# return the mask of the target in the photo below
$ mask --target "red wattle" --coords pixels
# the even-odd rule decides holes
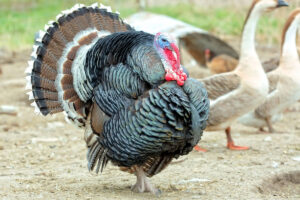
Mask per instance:
[[[182,75],[182,77],[185,81],[187,78],[187,77],[186,73],[183,72]]]
[[[175,79],[174,78],[173,74],[167,73],[165,76],[165,80],[167,81],[171,81]]]
[[[183,86],[184,85],[184,81],[180,80],[177,80],[177,84],[180,86]]]
[[[175,57],[172,50],[166,48],[164,51],[166,57],[166,61],[171,65],[171,70],[170,68],[167,72],[166,70],[165,80],[168,81],[176,80],[178,85],[180,86],[184,85],[184,81],[187,79],[187,75],[184,73],[182,68],[180,64],[180,55],[178,47],[173,43],[171,43],[171,45],[177,56]]]

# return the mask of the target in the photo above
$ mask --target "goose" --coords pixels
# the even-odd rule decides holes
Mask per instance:
[[[239,63],[234,71],[215,75],[198,80],[203,83],[208,92],[208,96],[211,100],[210,109],[210,114],[207,123],[206,131],[214,131],[225,130],[227,141],[227,148],[233,150],[246,150],[250,147],[244,146],[236,146],[231,136],[231,131],[230,126],[235,120],[254,109],[263,103],[267,99],[269,85],[267,77],[255,49],[255,33],[257,24],[260,17],[265,12],[270,11],[283,6],[289,6],[284,0],[253,0],[252,6],[249,10],[242,32],[241,49]],[[194,150],[201,151],[205,151],[205,150],[196,145]]]
[[[269,81],[270,86],[269,89],[269,93],[265,102],[253,111],[245,115],[238,120],[242,124],[259,128],[268,127],[268,132],[272,133],[276,132],[271,124],[281,119],[281,113],[285,110],[291,105],[297,102],[300,98],[300,65],[298,53],[297,54],[296,37],[298,28],[300,25],[300,8],[298,8],[292,12],[287,20],[282,33],[281,53],[279,67],[275,70],[267,74]]]

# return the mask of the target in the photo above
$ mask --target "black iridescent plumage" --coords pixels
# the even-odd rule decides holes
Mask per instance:
[[[187,79],[182,87],[178,86],[175,81],[165,82],[165,68],[162,59],[153,44],[154,36],[145,32],[135,31],[128,25],[123,23],[116,15],[101,9],[83,7],[69,14],[63,15],[58,24],[54,23],[40,39],[42,42],[37,41],[38,48],[36,57],[33,57],[33,69],[30,75],[34,100],[38,107],[44,115],[64,110],[70,119],[86,126],[88,153],[88,167],[91,171],[97,166],[96,171],[102,170],[109,160],[119,166],[129,168],[136,166],[141,166],[149,177],[156,174],[166,167],[172,159],[189,153],[198,142],[205,127],[208,116],[209,104],[206,91],[201,83],[191,78]],[[80,31],[83,26],[87,31],[82,34],[77,43],[67,43],[74,38],[67,38],[71,35],[75,38],[74,30]],[[107,30],[112,33],[101,38],[99,34]],[[56,101],[53,106],[50,101]],[[48,68],[52,70],[50,74]]]
[[[106,113],[112,113],[111,110],[107,111],[106,107],[113,108],[116,112],[109,120],[105,122],[103,132],[99,133],[98,144],[102,147],[97,151],[106,153],[105,157],[121,166],[143,165],[147,158],[152,155],[162,157],[166,155],[177,158],[181,155],[184,155],[191,151],[193,147],[197,144],[205,127],[205,122],[207,118],[207,108],[209,106],[205,89],[194,79],[188,79],[183,88],[178,86],[175,82],[167,82],[154,89],[149,90],[136,100],[131,100],[120,94],[117,98],[108,91],[104,91],[101,89],[95,89],[95,98],[98,106]],[[95,160],[91,157],[91,162],[95,164]],[[92,169],[94,164],[89,164]],[[125,106],[123,102],[127,102]]]

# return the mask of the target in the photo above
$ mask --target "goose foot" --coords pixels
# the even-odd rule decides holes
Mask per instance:
[[[273,131],[268,131],[262,128],[259,129],[260,133],[265,134],[274,134],[278,133],[276,134],[284,133],[286,132],[280,131],[278,131],[274,129],[270,129]]]
[[[269,131],[264,129],[264,127],[260,127],[258,131],[260,131],[257,133],[264,134],[270,134],[270,132]]]
[[[276,132],[272,125],[272,123],[269,117],[268,117],[265,119],[266,121],[269,133],[275,133]]]
[[[265,127],[261,127],[260,126],[259,131],[263,133],[269,133],[263,128]]]
[[[239,146],[235,145],[230,133],[231,131],[230,127],[227,127],[225,131],[227,139],[227,148],[231,150],[247,150],[251,147],[243,146]]]
[[[194,150],[198,151],[199,152],[207,152],[207,150],[202,148],[198,145],[197,144],[194,148]]]
[[[251,147],[243,146],[238,146],[233,143],[235,142],[231,142],[227,143],[227,148],[231,150],[247,150]]]

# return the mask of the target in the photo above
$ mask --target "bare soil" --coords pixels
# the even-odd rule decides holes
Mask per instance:
[[[46,117],[35,115],[34,110],[29,104],[24,88],[25,86],[24,71],[27,66],[26,62],[29,57],[30,51],[24,51],[13,54],[0,53],[0,63],[3,73],[0,77],[0,105],[11,105],[16,107],[18,115],[0,115],[0,199],[152,199],[157,198],[150,194],[137,194],[131,192],[130,187],[135,181],[135,176],[120,171],[117,167],[109,165],[102,174],[97,175],[89,173],[86,166],[86,150],[83,138],[83,130],[66,123],[62,114]],[[180,158],[180,162],[174,162],[161,173],[152,178],[152,182],[164,192],[159,199],[300,199],[300,122],[299,103],[287,112],[285,111],[283,120],[275,124],[275,128],[283,133],[270,134],[262,134],[255,129],[236,124],[232,128],[233,136],[237,145],[248,145],[252,148],[247,151],[230,151],[225,148],[225,134],[221,132],[205,133],[199,144],[210,151],[206,153],[191,152],[188,156]]]

